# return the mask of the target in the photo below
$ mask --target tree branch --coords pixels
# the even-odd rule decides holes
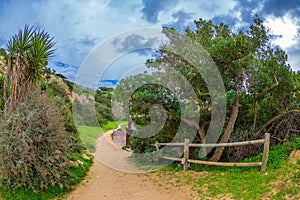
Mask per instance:
[[[274,122],[279,119],[286,114],[291,113],[300,113],[300,110],[295,109],[293,110],[286,111],[277,115],[271,119],[262,126],[261,126],[257,132],[256,131],[256,135],[257,135],[268,126]]]
[[[186,118],[182,117],[181,120],[187,124],[198,129],[199,126],[198,123],[195,122]]]

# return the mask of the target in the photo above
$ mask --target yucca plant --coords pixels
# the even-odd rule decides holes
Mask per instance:
[[[52,37],[45,31],[40,29],[33,26],[25,25],[23,30],[20,29],[16,35],[12,36],[8,42],[7,46],[8,54],[8,63],[5,82],[4,85],[4,95],[3,93],[4,108],[9,110],[14,108],[20,103],[24,100],[28,92],[33,85],[38,82],[42,76],[42,72],[47,64],[48,59],[52,56],[55,50],[54,47],[53,37]]]

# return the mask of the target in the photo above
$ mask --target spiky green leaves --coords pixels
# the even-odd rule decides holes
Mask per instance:
[[[38,82],[42,76],[44,68],[47,64],[48,59],[54,54],[55,49],[53,49],[54,45],[53,38],[45,31],[33,26],[25,25],[24,29],[20,29],[17,34],[11,37],[7,44],[8,56],[9,61],[6,73],[6,79],[4,85],[4,107],[10,109],[15,107],[24,100],[28,92],[34,84]]]

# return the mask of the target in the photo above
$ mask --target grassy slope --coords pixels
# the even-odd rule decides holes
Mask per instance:
[[[270,169],[267,174],[262,174],[259,172],[259,168],[230,168],[212,167],[208,169],[210,167],[203,167],[203,171],[197,172],[191,170],[184,172],[177,172],[183,169],[173,166],[157,172],[157,179],[162,180],[166,180],[165,183],[159,181],[160,185],[164,185],[166,187],[176,187],[189,186],[198,193],[200,199],[254,199],[300,199],[300,162],[294,164],[288,161],[286,163],[275,169]]]
[[[80,137],[82,142],[85,146],[90,152],[95,152],[95,142],[98,137],[106,131],[116,129],[119,123],[120,125],[125,124],[127,127],[127,124],[123,122],[123,123],[112,122],[108,122],[108,123],[104,125],[100,128],[101,127],[82,126],[78,126],[77,128],[79,132]],[[125,127],[121,126],[122,129],[125,129],[123,128]]]
[[[91,152],[95,152],[95,142],[96,138],[100,136],[103,132],[103,130],[99,127],[82,126],[78,126],[77,129],[79,131],[79,135],[81,139],[82,142],[87,149]]]

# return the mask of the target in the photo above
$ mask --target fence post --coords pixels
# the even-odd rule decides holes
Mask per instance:
[[[189,151],[189,139],[185,139],[184,144],[184,163],[183,170],[186,171],[188,170],[188,165]]]
[[[155,143],[156,150],[158,151],[159,149],[159,145],[157,140]]]
[[[267,168],[267,164],[269,151],[270,141],[270,133],[265,133],[264,143],[264,147],[262,161],[261,169],[261,173],[265,173]]]

